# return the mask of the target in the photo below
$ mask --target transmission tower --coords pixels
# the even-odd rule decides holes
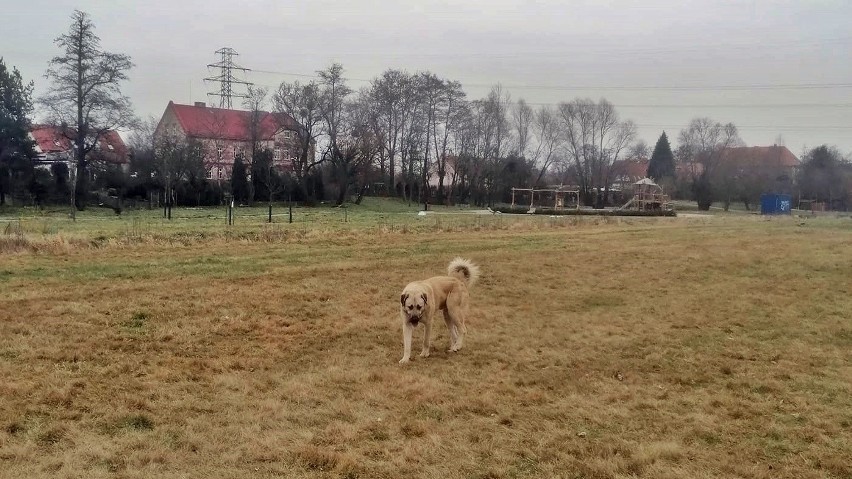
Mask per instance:
[[[233,57],[239,55],[236,51],[228,47],[222,47],[214,53],[222,58],[216,63],[206,65],[212,69],[218,69],[220,75],[206,78],[203,80],[219,83],[220,87],[218,92],[214,92],[208,93],[208,96],[219,97],[219,108],[232,109],[232,98],[247,98],[246,94],[235,92],[233,88],[235,84],[249,86],[253,84],[251,83],[234,78],[234,71],[246,72],[251,70],[237,65],[233,62]]]

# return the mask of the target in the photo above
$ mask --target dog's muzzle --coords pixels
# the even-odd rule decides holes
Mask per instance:
[[[408,322],[415,326],[417,326],[422,317],[418,316],[409,315],[408,318]]]

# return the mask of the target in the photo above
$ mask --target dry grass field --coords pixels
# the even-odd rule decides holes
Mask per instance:
[[[852,294],[852,220],[768,219],[749,217],[550,220],[432,223],[427,227],[394,227],[382,222],[361,227],[263,230],[256,234],[181,236],[170,242],[143,232],[93,240],[60,238],[50,231],[39,233],[40,246],[27,245],[27,235],[6,234],[0,264],[0,478],[214,478],[631,478],[852,478]],[[463,351],[446,353],[448,334],[442,320],[437,323],[433,356],[399,367],[402,345],[397,309],[399,292],[408,281],[442,273],[456,254],[481,264],[483,276],[472,292],[472,310]],[[414,333],[417,353],[422,326]]]

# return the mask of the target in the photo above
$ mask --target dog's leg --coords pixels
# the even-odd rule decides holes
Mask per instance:
[[[457,330],[456,335],[456,341],[454,347],[451,349],[455,352],[459,351],[462,347],[465,333],[465,328],[463,324],[463,318],[461,323],[459,323],[453,326]]]
[[[464,335],[466,331],[464,324],[464,308],[459,306],[450,306],[448,303],[447,316],[449,318],[448,325],[451,331],[452,342],[449,351],[452,352],[458,352],[462,347]]]
[[[456,328],[454,328],[453,322],[450,315],[449,311],[446,309],[443,310],[444,319],[450,335],[450,346],[448,350],[451,352],[453,346],[457,340],[457,333]]]
[[[425,332],[423,342],[422,350],[419,356],[425,358],[430,355],[431,341],[431,329],[432,323],[431,318],[424,317],[424,322]]]
[[[404,353],[402,358],[399,362],[400,364],[404,364],[409,362],[411,353],[411,348],[414,326],[403,316],[402,320],[403,322],[403,331]]]

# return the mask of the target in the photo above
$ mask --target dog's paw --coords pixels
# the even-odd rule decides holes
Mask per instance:
[[[418,355],[422,358],[426,358],[430,356],[430,351],[423,351]]]
[[[411,361],[407,358],[404,358],[399,361],[400,366],[401,365],[404,365],[410,362]]]

